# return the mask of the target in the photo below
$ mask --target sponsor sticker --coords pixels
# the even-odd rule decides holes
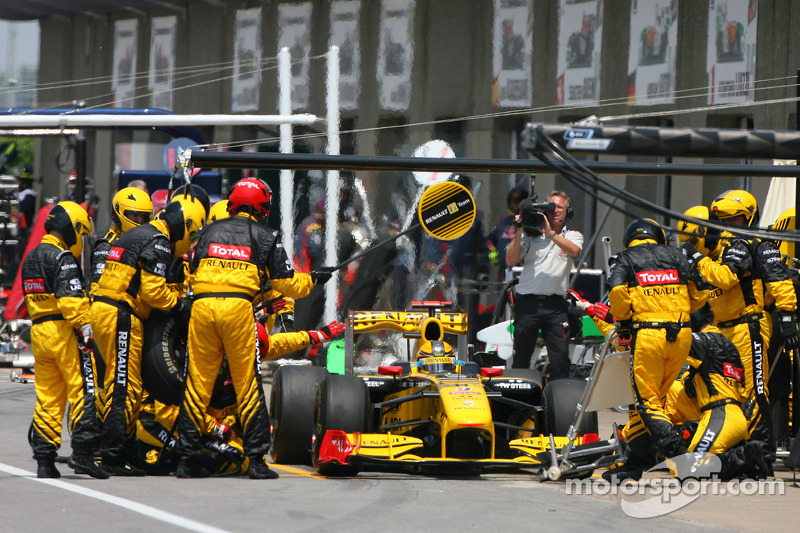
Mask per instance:
[[[112,260],[119,261],[121,260],[122,254],[124,250],[123,248],[119,247],[112,247],[108,254],[108,258]]]
[[[638,272],[636,275],[640,286],[657,285],[679,283],[679,277],[676,269],[668,269],[670,270],[647,271]]]
[[[41,293],[45,292],[45,287],[43,278],[37,278],[35,279],[27,279],[23,281],[23,287],[25,293]]]
[[[228,259],[228,258],[232,259],[249,260],[251,256],[251,251],[250,247],[246,246],[229,245],[214,243],[209,244],[209,256]]]
[[[743,372],[743,368],[738,368],[729,363],[723,363],[723,374],[725,377],[729,377],[733,378],[738,381],[741,381]]]

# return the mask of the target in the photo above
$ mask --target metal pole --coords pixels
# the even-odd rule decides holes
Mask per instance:
[[[339,103],[339,48],[333,45],[328,52],[327,63],[326,103],[327,109],[327,141],[326,154],[332,156],[340,155],[340,145],[339,126],[340,122]],[[326,191],[327,199],[327,205],[325,233],[326,243],[325,264],[334,266],[338,261],[338,224],[339,202],[339,170],[328,170],[327,175]],[[325,304],[323,316],[326,324],[336,319],[338,299],[339,281],[339,270],[333,272],[332,280],[325,285]]]
[[[248,168],[252,167],[278,169],[326,170],[330,169],[359,171],[376,170],[395,170],[449,172],[528,173],[532,172],[553,173],[552,169],[541,161],[528,159],[448,158],[433,158],[386,156],[368,156],[346,155],[332,156],[321,154],[284,154],[265,152],[220,152],[193,150],[190,157],[195,166],[231,168]],[[800,166],[784,165],[752,165],[730,164],[715,164],[651,163],[612,161],[587,161],[584,166],[599,174],[674,175],[711,176],[731,176],[742,175],[744,171],[751,177],[800,176]],[[562,163],[554,162],[555,167],[566,167]]]
[[[85,182],[87,170],[87,141],[83,130],[81,130],[76,140],[76,180],[74,192],[74,201],[79,204],[83,202],[85,198]]]
[[[290,262],[293,258],[294,237],[293,188],[293,171],[287,168],[280,170],[280,207],[282,242]],[[290,56],[289,49],[285,47],[279,51],[278,60],[279,108],[279,113],[287,115],[291,113],[291,87]],[[292,126],[283,122],[279,127],[280,135],[280,153],[285,154],[293,153]]]

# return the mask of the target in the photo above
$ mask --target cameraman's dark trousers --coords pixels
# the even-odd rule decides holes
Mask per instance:
[[[568,339],[567,335],[568,327],[568,304],[564,296],[554,295],[517,294],[515,304],[513,368],[531,368],[531,359],[540,331],[547,349],[550,364],[549,368],[551,380],[569,377],[570,364]]]

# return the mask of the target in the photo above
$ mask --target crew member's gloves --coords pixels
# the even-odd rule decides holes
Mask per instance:
[[[629,320],[621,320],[617,322],[618,344],[628,344],[632,340],[632,336],[633,326],[632,320],[628,319]]]
[[[681,248],[683,252],[692,264],[695,265],[705,256],[697,250],[694,244],[689,241],[687,241],[682,244]]]
[[[219,422],[215,422],[215,426],[211,432],[211,436],[223,442],[229,442],[232,438],[236,438],[237,434],[232,427],[225,424]]]
[[[260,356],[263,361],[267,359],[266,355],[268,354],[270,341],[269,342],[270,337],[263,323],[257,320],[255,324],[257,329],[257,344]]]
[[[287,303],[284,297],[281,296],[262,303],[258,306],[255,316],[258,321],[264,323],[270,315],[277,313],[284,309]]]
[[[190,318],[192,303],[192,299],[189,297],[182,297],[174,308],[177,313],[176,320],[177,318],[178,323],[183,325],[188,326]]]
[[[321,267],[318,269],[310,272],[311,278],[315,285],[321,285],[327,282],[332,276],[332,274],[336,267]]]
[[[781,334],[784,340],[785,347],[791,350],[795,350],[800,348],[800,331],[798,331],[798,324],[794,313],[790,311],[778,311],[778,320],[781,330]]]
[[[206,439],[203,445],[205,449],[218,457],[234,464],[241,465],[245,459],[245,455],[236,448],[228,444],[209,439]]]
[[[590,304],[585,310],[587,314],[591,317],[597,318],[604,321],[609,322],[610,317],[610,307],[607,305],[599,302],[594,304]]]
[[[583,299],[575,290],[568,289],[566,294],[566,298],[571,304],[580,309],[585,311],[591,304],[588,300]]]
[[[310,330],[308,333],[312,342],[312,346],[317,347],[321,346],[322,344],[330,341],[345,330],[345,324],[336,320],[317,330]]]
[[[90,323],[87,323],[75,330],[80,351],[85,355],[91,353],[95,345],[92,328]]]
[[[283,333],[290,332],[294,331],[294,324],[295,318],[294,313],[288,312],[283,313],[279,313],[276,318],[276,321],[279,327],[278,332]]]

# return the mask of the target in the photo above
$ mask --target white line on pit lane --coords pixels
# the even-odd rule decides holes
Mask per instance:
[[[54,479],[38,479],[35,474],[0,462],[0,471],[16,476],[45,484],[115,505],[123,508],[166,523],[192,531],[203,533],[228,533],[227,531],[157,509],[146,505],[122,498]]]

